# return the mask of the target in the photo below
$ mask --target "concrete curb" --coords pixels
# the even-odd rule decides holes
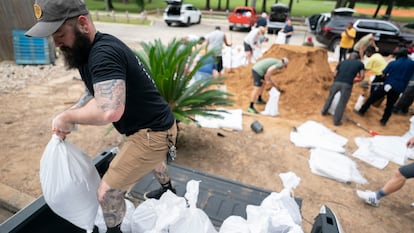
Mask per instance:
[[[22,209],[31,203],[35,200],[35,198],[19,191],[11,187],[4,184],[0,183],[0,205],[1,205],[6,209],[11,212],[15,213],[21,209]]]

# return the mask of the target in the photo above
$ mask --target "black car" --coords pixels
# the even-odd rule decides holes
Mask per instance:
[[[333,12],[327,13],[321,13],[312,15],[308,17],[307,17],[305,22],[308,27],[308,30],[313,33],[317,33],[320,32],[320,26],[330,20],[331,16],[353,16],[354,13],[356,13],[354,9],[350,8],[340,7],[342,8],[337,8],[332,11]]]
[[[388,55],[392,53],[395,48],[402,45],[407,46],[414,40],[414,34],[402,32],[398,26],[391,22],[378,19],[373,19],[349,17],[345,17],[337,16],[338,17],[333,17],[321,26],[321,31],[316,34],[316,40],[320,43],[328,47],[329,50],[334,51],[339,44],[341,38],[341,34],[346,28],[349,22],[354,22],[353,26],[356,31],[356,35],[355,42],[357,42],[360,38],[369,33],[374,33],[377,46],[380,48],[380,53],[384,55]]]

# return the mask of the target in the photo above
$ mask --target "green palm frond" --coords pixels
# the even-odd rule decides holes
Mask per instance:
[[[148,43],[144,42],[141,43],[143,50],[135,52],[153,79],[158,89],[172,109],[177,120],[187,123],[194,121],[194,116],[199,115],[213,117],[220,117],[219,112],[225,112],[216,108],[223,106],[230,106],[235,102],[231,99],[232,94],[216,89],[215,86],[224,84],[224,78],[217,78],[209,77],[192,83],[192,78],[209,57],[213,56],[213,51],[207,52],[201,58],[197,58],[200,51],[206,48],[202,46],[197,48],[195,42],[184,44],[180,41],[175,39],[165,45],[158,39],[153,42]]]

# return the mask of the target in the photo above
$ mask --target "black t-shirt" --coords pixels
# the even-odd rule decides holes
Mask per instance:
[[[79,70],[82,78],[91,94],[94,95],[93,84],[104,81],[115,79],[120,79],[125,80],[126,86],[126,100],[124,113],[119,121],[113,123],[114,127],[122,134],[130,135],[141,129],[149,128],[155,131],[161,131],[169,129],[175,121],[174,116],[168,104],[161,95],[155,85],[154,82],[132,50],[120,40],[110,35],[98,32],[95,37],[92,48],[89,55],[88,63],[83,65]]]
[[[338,64],[336,68],[337,72],[338,70],[335,80],[335,82],[340,82],[347,83],[351,85],[353,85],[353,83],[354,79],[359,71],[364,70],[364,65],[360,60],[354,59],[346,59]]]

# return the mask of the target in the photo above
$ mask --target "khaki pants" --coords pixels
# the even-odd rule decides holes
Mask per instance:
[[[168,149],[168,140],[167,136],[171,135],[172,142],[175,143],[177,134],[176,122],[170,129],[165,131],[152,131],[149,129],[143,129],[129,136],[119,152],[110,164],[108,170],[104,176],[103,179],[111,188],[123,190],[127,190],[141,178],[151,171],[162,162],[166,160]]]

